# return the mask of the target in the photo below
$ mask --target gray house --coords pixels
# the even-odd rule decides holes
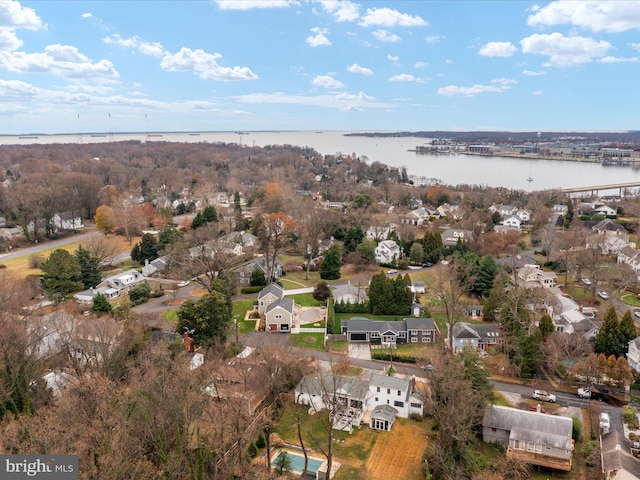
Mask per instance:
[[[362,289],[349,283],[346,284],[337,286],[332,292],[332,296],[335,303],[343,303],[356,304],[365,302],[367,299],[366,291]]]
[[[368,342],[376,344],[390,345],[394,345],[398,343],[435,343],[438,329],[433,318],[417,318],[409,317],[399,321],[376,321],[364,318],[354,318],[342,321],[341,328],[341,333],[347,336],[348,342]]]
[[[266,306],[265,314],[265,325],[266,331],[273,332],[290,332],[294,321],[295,311],[295,304],[293,299],[289,298],[282,298]]]
[[[573,423],[572,418],[553,415],[501,406],[492,405],[487,408],[483,421],[483,441],[489,443],[497,443],[507,447],[507,456],[530,464],[567,471],[571,471],[573,449],[572,436],[572,429]]]
[[[276,302],[284,297],[284,288],[277,284],[272,283],[261,290],[258,295],[258,314],[264,315],[268,306],[272,303]]]

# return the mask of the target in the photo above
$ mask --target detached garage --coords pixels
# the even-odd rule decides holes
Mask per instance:
[[[368,337],[368,333],[353,332],[349,332],[348,335],[348,341],[351,342],[367,342],[369,341]]]

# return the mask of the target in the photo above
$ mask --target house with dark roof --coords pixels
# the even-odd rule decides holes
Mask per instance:
[[[493,348],[498,351],[501,348],[503,339],[501,327],[498,323],[470,324],[472,323],[457,322],[447,334],[452,337],[453,353],[457,354],[466,347],[471,347],[480,352],[487,352],[489,348]]]
[[[566,471],[571,471],[573,449],[572,434],[573,422],[572,418],[501,406],[491,405],[486,410],[483,421],[483,441],[489,443],[496,443],[507,447],[507,457],[531,464]]]
[[[609,433],[601,435],[600,440],[601,446],[602,471],[605,475],[605,478],[612,480],[640,480],[640,463],[631,452],[629,442],[625,437],[623,432],[614,429]]]
[[[266,259],[263,257],[259,257],[258,259],[234,270],[234,272],[236,283],[239,287],[248,286],[250,283],[252,273],[257,269],[267,275],[267,270]],[[282,276],[284,267],[283,263],[276,257],[273,269],[274,281]]]
[[[473,235],[473,232],[469,230],[457,229],[445,229],[441,234],[443,246],[448,247],[455,246],[458,242],[465,243],[471,240]]]
[[[398,321],[376,321],[364,318],[354,318],[341,321],[341,333],[347,336],[347,342],[368,342],[373,344],[394,345],[401,343],[435,343],[438,333],[438,329],[433,318],[422,318],[408,317]]]

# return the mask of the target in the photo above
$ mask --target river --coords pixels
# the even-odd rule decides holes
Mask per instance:
[[[165,132],[159,133],[67,134],[51,135],[37,134],[20,136],[12,135],[0,135],[0,145],[24,145],[38,143],[75,143],[84,144],[131,140],[150,142],[164,141],[177,142],[240,143],[247,146],[286,145],[308,146],[323,154],[354,153],[362,158],[366,156],[368,162],[379,162],[395,167],[406,167],[409,175],[423,176],[437,179],[448,185],[468,184],[495,187],[505,187],[527,191],[532,191],[563,187],[578,187],[636,181],[640,181],[640,170],[632,167],[603,166],[597,163],[497,157],[482,157],[459,154],[437,155],[416,154],[407,150],[429,143],[429,139],[418,137],[379,137],[345,136],[345,131],[273,131],[256,132]]]

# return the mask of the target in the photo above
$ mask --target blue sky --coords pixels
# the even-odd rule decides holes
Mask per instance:
[[[415,1],[231,0],[167,1],[14,1],[0,0],[0,134],[43,133],[221,130],[617,130],[640,129],[638,118],[640,63],[640,1],[632,1]]]

